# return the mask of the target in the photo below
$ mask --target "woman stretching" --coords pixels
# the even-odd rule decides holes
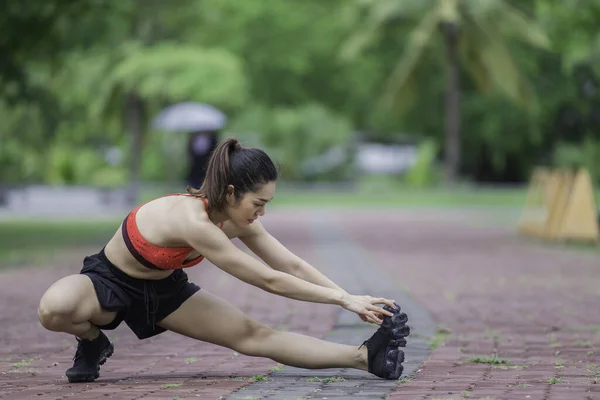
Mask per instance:
[[[38,313],[41,324],[49,330],[76,335],[78,343],[73,366],[65,372],[69,382],[90,382],[98,378],[100,367],[113,352],[113,345],[101,330],[115,329],[123,320],[140,340],[169,330],[196,339],[227,347],[245,355],[265,357],[286,365],[312,369],[340,367],[361,369],[386,379],[397,379],[401,375],[404,353],[397,348],[407,345],[405,338],[409,333],[406,316],[392,300],[349,294],[310,265],[294,255],[268,233],[257,219],[265,213],[265,206],[273,197],[278,173],[272,161],[262,150],[243,147],[233,138],[223,141],[216,147],[208,163],[206,179],[200,189],[187,188],[189,193],[165,196],[146,203],[131,212],[105,247],[97,254],[85,258],[80,273],[62,278],[53,284],[41,298]],[[251,319],[230,304],[189,281],[183,269],[199,264],[205,257],[219,268],[241,280],[271,293],[303,301],[338,305],[357,314],[363,321],[381,325],[373,336],[359,347],[338,344],[298,334],[277,331]],[[240,250],[229,239],[239,237],[266,265]]]

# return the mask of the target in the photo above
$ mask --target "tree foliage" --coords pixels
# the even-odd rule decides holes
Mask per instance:
[[[600,4],[594,0],[536,1],[496,0],[298,0],[135,0],[123,2],[107,0],[36,0],[6,2],[0,15],[0,53],[0,180],[5,183],[42,182],[77,184],[122,184],[128,176],[156,180],[173,178],[174,171],[183,171],[186,161],[178,141],[150,130],[148,122],[164,105],[190,100],[211,103],[225,110],[231,122],[226,130],[246,141],[264,144],[282,163],[288,179],[344,179],[342,170],[329,169],[316,176],[306,173],[306,160],[315,160],[336,148],[350,149],[356,130],[370,137],[390,140],[409,134],[426,140],[427,161],[435,148],[441,155],[445,147],[445,104],[447,54],[444,49],[444,28],[458,26],[458,80],[460,92],[460,174],[467,178],[486,181],[523,181],[535,164],[566,162],[576,151],[591,160],[600,137],[600,105],[598,77],[600,73]],[[110,165],[104,154],[114,146],[124,151],[126,164]],[[387,108],[381,99],[393,100]]]
[[[382,94],[382,107],[389,108],[393,105],[407,106],[420,90],[414,79],[423,62],[431,62],[425,56],[425,52],[432,51],[446,56],[436,58],[441,65],[446,67],[445,107],[446,111],[445,143],[447,177],[452,180],[456,176],[460,159],[460,97],[459,68],[468,73],[479,92],[486,94],[500,92],[517,105],[532,111],[536,103],[533,87],[522,72],[509,48],[509,39],[516,39],[539,48],[547,49],[550,41],[533,20],[504,0],[484,0],[480,1],[456,0],[363,0],[362,4],[366,7],[367,17],[363,27],[348,42],[343,50],[345,57],[355,57],[362,52],[367,45],[377,38],[379,32],[390,24],[395,25],[399,20],[412,26],[401,57],[391,73]]]

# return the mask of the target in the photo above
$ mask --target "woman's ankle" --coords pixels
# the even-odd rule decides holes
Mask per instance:
[[[356,356],[356,360],[357,368],[366,371],[368,371],[368,350],[366,346],[362,346],[357,352]]]
[[[77,336],[81,339],[89,340],[91,341],[97,338],[100,333],[100,331],[98,327],[92,324],[91,323],[89,329],[80,334],[76,335]]]

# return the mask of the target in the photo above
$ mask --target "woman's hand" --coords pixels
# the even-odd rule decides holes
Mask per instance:
[[[342,307],[359,315],[360,318],[364,321],[380,325],[384,316],[393,316],[393,314],[377,306],[379,304],[387,305],[393,308],[396,308],[395,301],[383,298],[377,298],[370,296],[360,296],[347,294],[343,300]]]

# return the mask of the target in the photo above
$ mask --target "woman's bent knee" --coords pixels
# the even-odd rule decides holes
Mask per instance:
[[[75,316],[84,313],[86,308],[90,308],[88,299],[90,287],[94,296],[93,287],[88,277],[81,275],[70,275],[56,282],[48,288],[40,300],[38,308],[38,317],[43,327],[50,330],[57,331],[61,331],[67,326],[71,325]]]
[[[54,331],[62,331],[67,325],[71,323],[70,315],[66,314],[62,314],[58,313],[55,309],[49,308],[45,305],[41,303],[38,309],[38,317],[40,322],[43,327],[49,330]]]

